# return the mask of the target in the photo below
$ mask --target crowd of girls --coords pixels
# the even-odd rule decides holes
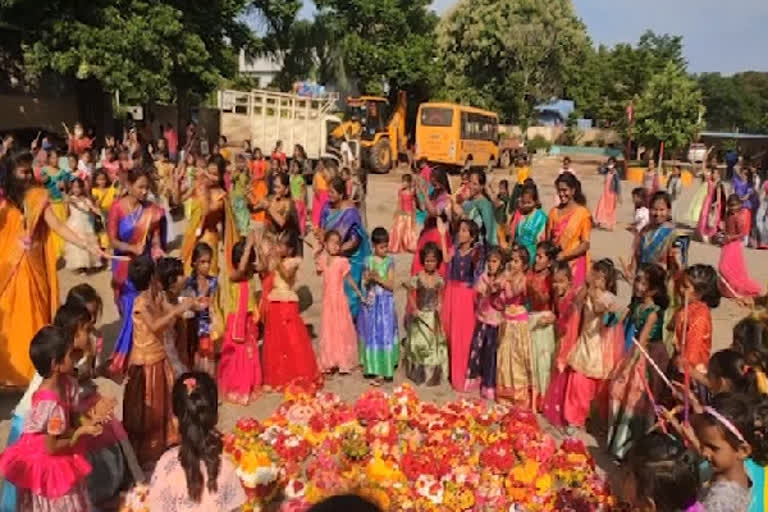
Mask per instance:
[[[236,509],[242,494],[227,491],[234,474],[221,457],[221,440],[215,429],[218,400],[245,405],[265,391],[359,371],[375,385],[392,380],[401,364],[408,379],[433,387],[447,381],[454,389],[543,413],[555,426],[570,429],[595,427],[611,453],[625,461],[635,487],[626,491],[631,500],[666,500],[647,490],[651,460],[659,437],[645,435],[652,427],[679,432],[689,447],[711,463],[711,482],[703,503],[721,503],[731,492],[733,504],[756,494],[739,466],[760,475],[763,449],[757,430],[762,425],[752,405],[739,412],[740,395],[722,396],[721,392],[768,393],[768,350],[742,335],[728,353],[712,355],[711,309],[719,303],[722,281],[740,298],[752,283],[746,282],[741,242],[748,232],[740,196],[730,202],[720,274],[710,266],[688,264],[688,240],[674,228],[671,195],[653,188],[632,191],[638,213],[633,224],[634,242],[628,261],[592,260],[590,251],[592,220],[580,183],[568,166],[555,179],[556,205],[545,213],[528,167],[510,195],[507,183],[494,187],[480,169],[467,170],[454,193],[445,172],[421,162],[401,180],[392,228],[367,229],[364,212],[365,187],[350,172],[321,164],[315,173],[311,207],[306,195],[301,147],[289,162],[279,143],[266,163],[260,151],[245,147],[233,157],[224,140],[210,158],[184,157],[175,169],[163,150],[153,164],[141,156],[115,166],[116,181],[97,173],[90,213],[111,199],[105,227],[110,253],[103,253],[95,238],[73,234],[46,203],[42,210],[49,227],[79,248],[112,260],[113,286],[122,321],[115,351],[109,358],[100,353],[93,322],[101,303],[85,292],[77,322],[57,315],[54,327],[38,328],[26,355],[38,373],[16,411],[18,440],[0,458],[0,474],[15,488],[14,498],[42,510],[61,498],[73,510],[86,510],[89,502],[104,499],[85,477],[110,454],[121,459],[110,468],[129,468],[135,478],[161,460],[153,478],[154,500],[178,499],[191,509],[226,497]],[[311,247],[316,270],[322,277],[322,316],[315,346],[301,316],[298,274],[306,246]],[[112,419],[113,400],[85,392],[87,378],[102,374],[125,381],[122,424]],[[414,253],[403,323],[396,315],[394,253]],[[613,227],[619,190],[610,162],[598,216],[603,227]],[[189,217],[178,260],[167,256],[169,213],[161,204]],[[47,461],[66,478],[43,482],[36,466]],[[632,301],[621,305],[616,286],[622,278],[633,285]],[[89,186],[84,177],[69,191],[76,204]],[[73,359],[90,361],[76,386]],[[32,171],[18,159],[13,176]],[[733,449],[728,458],[714,452],[725,443]],[[16,198],[15,180],[5,194]]]

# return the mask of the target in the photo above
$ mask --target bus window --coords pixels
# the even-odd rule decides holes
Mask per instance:
[[[449,108],[427,107],[423,107],[421,113],[421,124],[424,126],[449,127],[453,125],[453,109]]]
[[[461,138],[467,140],[476,140],[495,141],[497,132],[498,124],[497,120],[492,117],[480,114],[463,112],[461,116],[462,121],[461,132]]]

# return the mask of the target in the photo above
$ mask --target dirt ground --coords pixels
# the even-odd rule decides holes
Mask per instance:
[[[619,207],[619,225],[614,232],[593,230],[591,246],[592,258],[629,256],[632,236],[622,228],[633,218],[630,192],[634,184],[622,182],[623,203]],[[400,182],[401,170],[396,170],[387,175],[370,175],[369,180],[369,195],[367,199],[368,230],[378,226],[390,227],[395,206],[396,192]],[[110,351],[119,327],[119,319],[111,297],[110,276],[107,271],[85,278],[61,269],[59,274],[62,293],[85,279],[100,292],[104,300],[104,314],[100,323],[104,333],[106,349]],[[281,395],[270,392],[246,407],[224,405],[220,410],[219,427],[226,432],[241,416],[253,416],[260,418],[268,416],[280,402]],[[722,349],[730,344],[732,326],[748,312],[731,301],[723,301],[720,307],[712,312],[714,324],[714,350]],[[311,306],[302,313],[305,321],[318,333],[321,313],[321,279],[315,275],[311,258],[306,257],[302,266],[300,282],[308,287],[314,300]],[[539,185],[543,205],[546,211],[553,205],[554,195],[553,180],[561,163],[559,159],[545,157],[534,162],[532,176]],[[576,159],[574,167],[583,184],[590,209],[594,209],[602,189],[602,177],[596,173],[598,161]],[[345,400],[352,401],[369,387],[369,383],[359,374],[331,378],[326,381],[326,389],[339,394]],[[5,447],[12,410],[21,394],[0,391],[0,447]],[[768,280],[768,269],[764,252],[746,250],[746,257],[753,277],[763,284]],[[693,242],[690,252],[691,261],[717,265],[719,248]],[[448,384],[437,388],[417,388],[422,399],[443,402],[457,396]],[[411,262],[411,255],[397,255],[396,260],[397,283],[407,280]],[[113,382],[102,379],[99,384],[103,392],[121,399],[123,390]],[[686,188],[679,209],[685,211],[698,182]],[[397,286],[396,299],[401,317],[405,301],[404,290]],[[495,170],[490,179],[497,180],[511,178],[507,170]],[[629,302],[629,285],[621,282],[619,292],[623,300]],[[406,379],[401,368],[397,373],[393,384],[384,386],[388,390]],[[183,223],[175,226],[178,236],[183,232]],[[121,405],[116,412],[121,416]]]

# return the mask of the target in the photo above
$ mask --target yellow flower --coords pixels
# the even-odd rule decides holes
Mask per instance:
[[[366,468],[366,475],[370,481],[386,485],[390,485],[397,482],[404,481],[405,479],[404,475],[396,468],[391,464],[378,457],[374,457],[369,462]]]
[[[520,483],[528,485],[533,483],[538,473],[539,465],[535,460],[528,459],[521,465],[516,466],[511,470],[511,475],[514,480]]]
[[[551,475],[549,473],[545,473],[536,480],[536,486],[537,490],[541,493],[547,493],[552,490],[553,483]]]

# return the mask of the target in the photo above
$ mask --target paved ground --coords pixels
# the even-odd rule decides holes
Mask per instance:
[[[629,195],[634,184],[623,183],[623,204],[619,206],[619,227],[613,232],[593,231],[592,250],[593,257],[628,257],[632,238],[622,227],[631,221],[632,207]],[[369,181],[368,216],[370,228],[380,225],[390,228],[395,203],[396,191],[400,181],[400,170],[384,176],[371,176]],[[269,415],[280,402],[280,394],[267,394],[246,407],[226,405],[221,409],[220,428],[227,431],[237,419],[247,415],[261,418]],[[747,313],[730,301],[724,301],[720,307],[713,311],[714,327],[714,349],[720,349],[729,346],[732,326]],[[101,323],[107,344],[114,340],[119,326],[118,316],[111,298],[108,272],[102,272],[86,279],[103,295],[105,307]],[[532,176],[540,185],[544,207],[548,210],[552,205],[554,194],[553,180],[559,166],[559,159],[544,158],[534,163]],[[575,169],[582,181],[590,209],[594,209],[602,189],[602,179],[596,172],[598,161],[575,161]],[[332,378],[325,383],[328,390],[338,393],[345,400],[353,400],[369,387],[368,382],[358,375]],[[0,446],[5,446],[12,409],[20,395],[0,391]],[[747,258],[753,277],[764,283],[768,280],[768,266],[764,262],[766,253],[748,250]],[[720,253],[717,247],[694,243],[691,249],[691,261],[716,265]],[[321,295],[321,280],[315,275],[311,260],[306,258],[301,269],[302,279],[316,301]],[[455,394],[448,385],[437,388],[419,388],[419,394],[423,399],[443,401],[453,398]],[[397,282],[407,280],[412,256],[399,254],[396,258]],[[305,321],[319,331],[320,303],[314,302],[303,314]],[[63,293],[84,279],[62,269],[60,273],[61,287]],[[110,381],[102,380],[100,384],[104,392],[121,399],[121,388]],[[698,182],[684,191],[681,212],[685,209]],[[401,314],[405,299],[403,289],[397,286],[396,298]],[[620,296],[629,303],[629,288],[626,283],[620,283]],[[493,180],[508,177],[507,171],[495,170]],[[394,385],[406,379],[401,369],[396,376]],[[177,233],[181,233],[182,225],[176,225]]]

